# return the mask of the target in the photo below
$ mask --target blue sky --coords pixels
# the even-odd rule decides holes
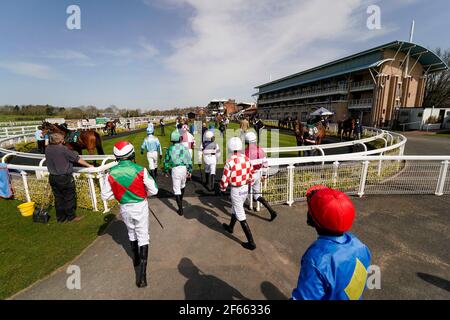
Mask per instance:
[[[213,98],[235,98],[241,101],[253,101],[254,86],[338,58],[394,40],[407,40],[412,18],[417,22],[413,41],[429,48],[450,48],[449,21],[450,2],[446,0],[427,1],[423,0],[321,0],[313,1],[291,0],[282,1],[268,0],[12,0],[0,0],[0,104],[49,104],[65,106],[95,105],[99,107],[113,106],[147,109],[205,105]],[[66,8],[74,3],[81,8],[81,30],[68,30],[66,26]],[[370,30],[366,27],[367,7],[374,4],[381,8],[381,30]]]

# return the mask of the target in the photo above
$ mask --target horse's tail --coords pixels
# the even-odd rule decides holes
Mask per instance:
[[[96,144],[97,154],[99,155],[103,155],[105,154],[102,146],[102,142],[100,134],[97,133],[99,132],[94,132],[94,133],[96,140]]]

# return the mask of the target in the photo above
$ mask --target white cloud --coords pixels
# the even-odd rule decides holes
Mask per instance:
[[[92,67],[96,65],[93,61],[89,56],[82,52],[68,49],[69,50],[59,50],[49,53],[45,53],[41,55],[43,58],[60,60],[72,62],[79,66]]]
[[[170,5],[176,3],[180,6],[190,5],[196,13],[188,20],[193,36],[183,38],[171,43],[174,51],[165,61],[166,65],[174,74],[174,79],[178,79],[177,88],[188,103],[203,103],[215,96],[228,96],[248,100],[254,86],[269,80],[269,74],[273,79],[315,66],[350,53],[342,44],[357,41],[364,41],[391,32],[391,28],[376,32],[370,33],[366,27],[366,0],[332,0],[310,1],[289,0],[283,1],[261,0],[233,0],[223,1],[191,0],[169,0]]]
[[[120,65],[125,65],[134,62],[140,62],[151,59],[156,57],[159,53],[158,49],[154,46],[144,37],[140,37],[135,46],[131,48],[132,47],[113,48],[115,49],[108,48],[104,48],[94,49],[93,52],[100,55],[108,56],[116,60],[114,62]]]
[[[8,71],[15,74],[22,75],[30,77],[39,79],[48,80],[56,79],[57,75],[55,71],[50,67],[45,65],[25,62],[0,62],[0,68]]]

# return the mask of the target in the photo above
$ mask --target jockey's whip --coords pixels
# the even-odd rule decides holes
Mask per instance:
[[[164,229],[164,228],[162,224],[152,209],[149,207],[149,209],[150,211],[157,221],[162,229]]]

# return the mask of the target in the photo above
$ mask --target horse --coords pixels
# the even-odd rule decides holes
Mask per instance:
[[[43,130],[43,135],[50,133],[59,133],[63,135],[65,142],[65,144],[69,149],[77,151],[81,156],[82,150],[86,149],[90,155],[93,155],[96,149],[99,155],[103,155],[105,154],[103,150],[101,137],[95,130],[80,131],[76,142],[72,141],[67,141],[71,136],[72,133],[77,133],[70,130],[66,127],[61,125],[53,124],[47,122],[43,122],[42,126]]]
[[[344,135],[348,140],[353,135],[355,128],[356,124],[356,120],[353,118],[351,117],[342,122],[342,127],[340,133],[340,137],[342,142]]]
[[[294,132],[297,142],[297,146],[310,145],[318,145],[322,144],[322,140],[326,134],[326,129],[323,125],[321,121],[312,124],[316,130],[312,133],[310,133],[308,128],[303,127],[301,121],[295,119],[294,126]],[[299,156],[301,156],[301,152],[299,152]],[[310,138],[312,134],[312,139]],[[309,154],[309,152],[306,153]]]
[[[106,122],[105,127],[103,129],[104,132],[108,132],[109,137],[110,136],[117,135],[116,129],[117,123],[120,123],[120,121],[116,119],[115,120]]]

